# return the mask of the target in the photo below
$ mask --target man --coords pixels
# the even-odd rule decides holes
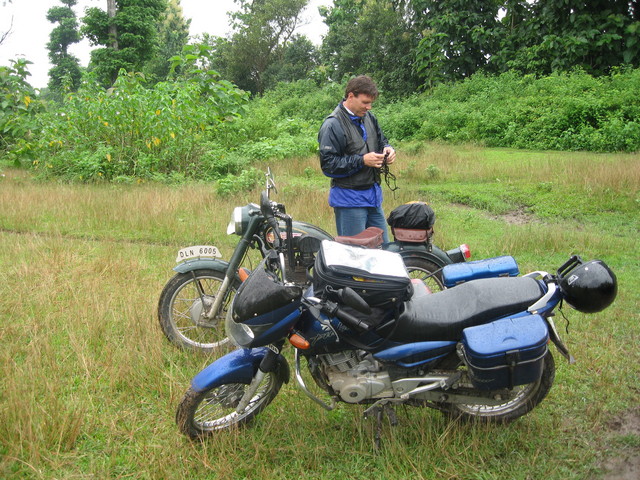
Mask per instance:
[[[382,229],[384,243],[389,241],[387,226],[382,208],[382,191],[380,183],[380,169],[384,164],[389,165],[395,161],[396,154],[394,149],[389,145],[379,126],[376,118],[370,111],[378,93],[377,87],[369,76],[359,76],[350,80],[346,86],[344,99],[325,120],[318,134],[321,167],[324,174],[332,179],[329,197],[329,205],[335,209],[337,235],[356,235],[371,225]]]

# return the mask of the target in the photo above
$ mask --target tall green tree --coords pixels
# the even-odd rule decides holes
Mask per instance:
[[[420,84],[419,78],[412,69],[414,54],[420,38],[415,22],[415,13],[410,2],[406,0],[335,0],[331,7],[321,8],[320,13],[329,29],[321,48],[321,59],[333,80],[340,81],[346,76],[360,74],[371,74],[376,80],[380,88],[395,96],[416,90]]]
[[[498,14],[503,2],[499,0],[413,0],[412,4],[416,15],[416,23],[422,31],[422,37],[416,51],[416,69],[428,86],[441,81],[459,80],[468,77],[477,71],[489,67],[489,60],[496,51],[499,43],[501,29],[498,18]]]
[[[283,46],[280,54],[276,60],[267,67],[263,75],[264,83],[266,88],[270,89],[280,82],[293,82],[298,80],[307,79],[314,76],[314,71],[318,66],[318,59],[319,55],[318,48],[305,36],[299,35],[295,35],[287,44]]]
[[[239,6],[239,10],[231,14],[233,33],[227,41],[217,42],[217,57],[225,75],[241,88],[256,94],[262,94],[267,86],[265,74],[269,66],[281,60],[301,21],[301,14],[309,0],[234,0]]]
[[[182,8],[180,4],[180,0],[169,0],[166,11],[162,15],[158,24],[158,47],[153,56],[147,64],[145,70],[154,80],[161,81],[166,79],[169,73],[171,65],[170,59],[176,55],[180,55],[183,49],[187,45],[189,38],[189,30],[191,19],[185,19]]]
[[[145,64],[152,57],[157,46],[158,21],[167,8],[167,0],[108,0],[107,11],[94,7],[87,10],[83,22],[82,32],[89,40],[92,45],[101,47],[92,50],[90,66],[104,86],[111,86],[117,77],[119,69],[142,71]]]
[[[556,71],[568,71],[578,66],[590,74],[601,75],[609,73],[611,67],[627,64],[636,67],[640,64],[640,8],[638,0],[550,0],[528,3],[521,0],[513,0],[506,3],[507,13],[504,19],[507,28],[501,46],[494,59],[501,70],[514,69],[527,73],[546,74]]]
[[[77,4],[77,0],[59,0],[65,6],[51,7],[47,13],[47,21],[59,24],[52,29],[47,47],[49,52],[49,58],[53,66],[49,71],[49,78],[48,87],[52,93],[59,94],[66,88],[76,92],[80,84],[82,74],[79,59],[69,52],[69,47],[80,40],[80,36],[77,18],[72,8]]]

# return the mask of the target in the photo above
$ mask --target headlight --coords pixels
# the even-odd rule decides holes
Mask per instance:
[[[251,216],[260,212],[259,207],[256,205],[251,203],[242,207],[235,207],[232,213],[231,219],[227,228],[227,234],[235,234],[241,236],[245,232],[247,227],[248,227]]]
[[[235,234],[236,232],[235,227],[235,223],[232,219],[228,224],[227,229],[227,235]]]
[[[246,335],[253,340],[254,338],[254,334],[250,327],[243,323],[238,324],[240,325]]]
[[[255,337],[255,335],[251,328],[243,323],[237,323],[232,320],[232,306],[228,311],[225,322],[225,330],[227,335],[235,346],[242,348],[248,348],[251,344]]]
[[[227,235],[233,234],[242,235],[243,231],[243,211],[245,207],[235,207],[232,213],[231,219],[228,225],[227,230]]]

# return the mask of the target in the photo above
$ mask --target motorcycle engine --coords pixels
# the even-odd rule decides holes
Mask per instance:
[[[365,352],[344,351],[337,353],[318,356],[323,366],[323,370],[333,390],[347,403],[358,403],[368,399],[376,399],[394,396],[389,375],[371,355]]]

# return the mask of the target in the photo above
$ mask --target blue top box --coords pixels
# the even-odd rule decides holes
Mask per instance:
[[[511,256],[501,256],[492,258],[462,263],[451,264],[444,267],[442,271],[444,285],[448,288],[472,280],[484,278],[491,278],[503,276],[517,276],[519,273],[519,269],[515,259]]]

